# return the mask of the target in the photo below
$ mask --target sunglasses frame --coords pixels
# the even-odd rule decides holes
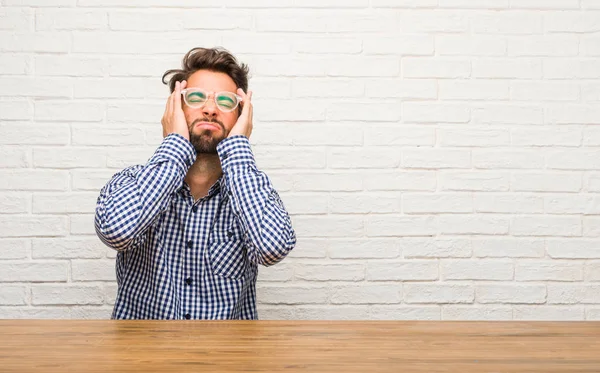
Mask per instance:
[[[237,109],[240,104],[243,100],[243,97],[239,95],[232,92],[226,91],[222,91],[216,92],[212,91],[208,91],[198,88],[186,88],[181,91],[185,104],[190,107],[195,109],[202,108],[210,98],[212,96],[213,101],[215,105],[220,111],[228,113],[228,112],[232,112]],[[216,96],[221,94],[232,94],[237,100],[235,107],[230,110],[225,110],[217,103]],[[200,105],[193,105],[188,102],[186,96],[187,92],[202,92],[206,94],[207,98],[205,102]]]

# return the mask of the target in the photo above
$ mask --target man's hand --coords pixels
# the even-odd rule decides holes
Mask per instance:
[[[184,81],[182,82],[176,82],[174,92],[168,97],[165,111],[161,121],[163,128],[163,138],[172,133],[177,133],[189,140],[189,131],[182,106],[181,90],[185,88],[188,82]]]
[[[243,97],[241,104],[242,106],[242,112],[240,116],[234,126],[227,137],[231,137],[237,135],[242,135],[249,138],[251,134],[253,125],[252,123],[253,109],[251,101],[252,91],[248,91],[248,95],[240,88],[238,88],[237,93]]]

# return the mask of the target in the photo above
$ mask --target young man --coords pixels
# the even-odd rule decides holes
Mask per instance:
[[[252,130],[252,92],[248,90],[248,68],[223,49],[194,48],[185,55],[181,69],[167,71],[163,76],[163,84],[168,77],[171,92],[162,120],[163,142],[145,165],[132,166],[116,174],[101,191],[97,203],[95,219],[96,232],[104,243],[118,251],[116,262],[118,291],[112,319],[257,319],[255,283],[257,276],[257,265],[272,265],[283,259],[295,245],[296,238],[288,213],[268,177],[257,169],[248,139]]]

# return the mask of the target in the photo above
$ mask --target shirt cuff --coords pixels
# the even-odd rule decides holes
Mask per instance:
[[[224,173],[240,171],[242,172],[248,169],[248,167],[255,167],[255,161],[248,138],[242,135],[236,135],[225,139],[220,142],[217,147],[217,152],[221,162],[221,167]]]
[[[194,147],[186,138],[179,134],[173,133],[165,137],[159,147],[149,161],[149,164],[162,162],[165,160],[174,162],[185,174],[194,162],[196,158],[196,152]]]

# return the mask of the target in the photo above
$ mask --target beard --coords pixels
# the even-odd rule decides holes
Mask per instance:
[[[190,141],[198,154],[217,154],[217,145],[227,136],[223,123],[214,119],[212,120],[205,118],[198,118],[192,122],[192,123],[189,127],[189,131]],[[195,132],[194,129],[196,122],[208,122],[215,123],[221,129],[220,134],[216,131],[205,129],[200,132]]]

